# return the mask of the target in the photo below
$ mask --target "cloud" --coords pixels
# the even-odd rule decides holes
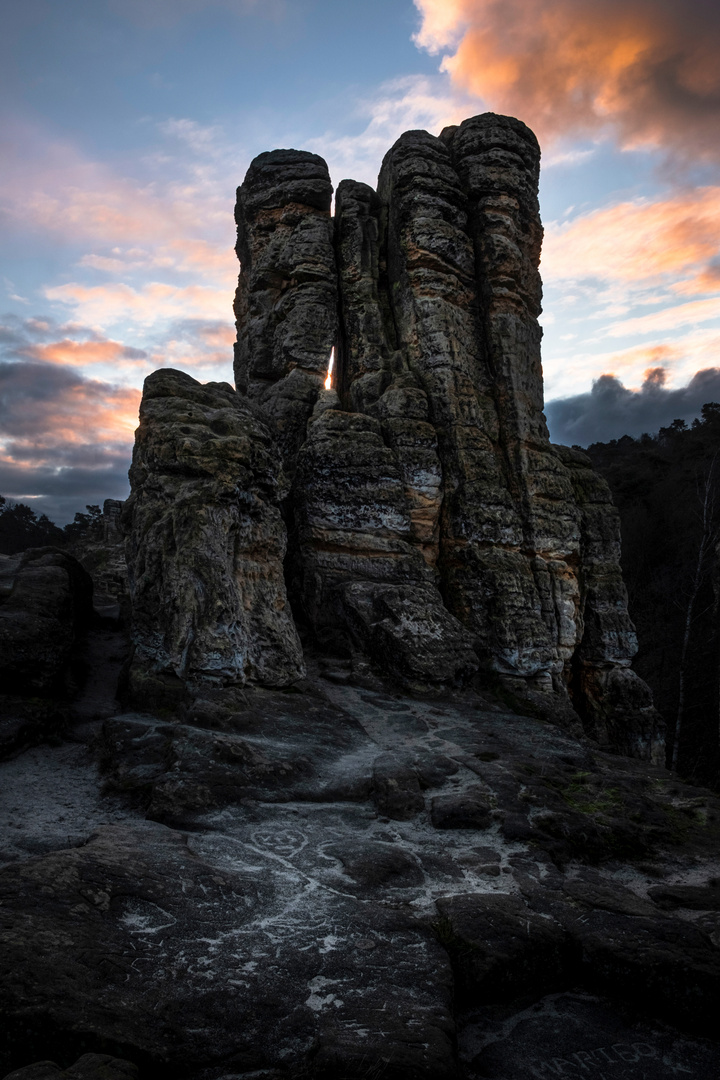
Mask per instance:
[[[0,361],[0,402],[2,410],[0,437],[13,445],[15,454],[21,454],[25,445],[36,450],[43,446],[54,455],[80,445],[98,446],[129,442],[136,425],[140,394],[139,390],[117,386],[98,380],[89,379],[66,367],[38,362],[14,362]]]
[[[186,314],[201,318],[220,317],[231,309],[232,291],[201,285],[178,286],[156,281],[148,283],[137,289],[123,283],[90,286],[75,282],[44,289],[47,299],[72,307],[83,321],[104,326],[127,320],[147,326],[164,319],[178,318]]]
[[[720,270],[716,262],[720,253],[720,186],[707,186],[675,192],[664,198],[623,201],[579,216],[569,221],[547,223],[543,247],[541,269],[545,282],[592,279],[646,286],[670,281],[676,291],[697,289],[708,292],[708,286],[720,289]]]
[[[218,319],[184,318],[171,323],[166,330],[156,352],[151,355],[151,367],[168,366],[182,369],[201,381],[233,381],[232,365],[233,347],[236,337],[235,325],[228,319]]]
[[[716,366],[720,355],[720,327],[698,327],[687,332],[675,340],[667,340],[660,337],[642,344],[619,349],[592,351],[573,337],[568,344],[563,343],[563,349],[570,350],[567,355],[548,349],[543,361],[546,399],[570,396],[575,393],[585,392],[599,372],[612,372],[631,385],[639,386],[647,369],[662,366],[675,387],[686,382],[699,370]]]
[[[21,318],[11,312],[1,317],[0,328],[0,345],[6,344],[50,341],[64,335],[81,340],[99,341],[103,339],[94,328],[79,323],[69,322],[58,323],[52,316],[40,315]]]
[[[563,444],[586,446],[595,441],[606,441],[626,435],[636,437],[645,432],[654,433],[677,417],[688,422],[700,415],[701,406],[710,401],[720,401],[720,368],[715,367],[697,371],[687,386],[673,389],[665,386],[666,374],[663,368],[649,368],[639,390],[628,389],[615,375],[606,374],[594,381],[591,391],[573,396],[548,402],[545,409],[552,441]]]
[[[46,514],[52,521],[61,526],[73,520],[75,513],[83,510],[87,504],[101,505],[106,498],[125,499],[129,493],[127,474],[128,461],[125,457],[116,461],[109,455],[105,455],[104,464],[87,467],[77,466],[58,471],[49,466],[38,466],[31,469],[17,466],[0,455],[0,491],[8,498],[30,505],[37,514]]]
[[[413,0],[423,19],[415,43],[433,53],[443,53],[442,69],[448,72],[457,86],[478,96],[493,110],[522,117],[545,139],[570,134],[615,132],[623,147],[670,147],[699,159],[719,159],[720,149],[717,133],[720,120],[720,8],[715,0],[525,0]]]
[[[411,75],[384,82],[375,94],[357,101],[350,119],[366,125],[356,134],[340,135],[330,131],[321,136],[304,140],[304,147],[325,157],[335,186],[344,178],[352,178],[375,186],[380,165],[386,152],[405,131],[421,128],[437,133],[446,125],[458,123],[477,110],[477,102],[464,92],[453,89],[446,77]]]
[[[550,328],[545,343],[545,368],[548,391],[552,396],[570,385],[584,390],[598,371],[609,370],[636,381],[647,367],[663,364],[675,378],[688,379],[698,369],[716,364],[720,355],[720,186],[708,186],[695,189],[681,189],[654,199],[625,200],[546,227],[541,266],[545,287],[547,315],[541,321]],[[623,341],[625,349],[607,350],[608,339]],[[627,346],[638,336],[651,339],[646,344]]]
[[[232,178],[239,169],[226,148],[221,162],[209,166],[205,145],[217,137],[218,128],[204,128],[190,120],[179,119],[159,126],[172,136],[186,132],[180,154],[151,157],[138,163],[149,175],[146,180],[120,175],[105,164],[87,159],[73,145],[29,124],[10,122],[4,125],[0,148],[3,158],[3,174],[0,180],[0,217],[8,231],[40,234],[50,242],[72,246],[91,245],[97,249],[81,256],[81,265],[112,273],[160,267],[184,273],[220,275],[224,280],[234,267],[232,206],[235,199]],[[186,145],[191,133],[196,145],[190,154]]]
[[[44,362],[81,367],[96,364],[110,364],[114,366],[131,364],[147,358],[147,353],[143,350],[133,348],[111,340],[101,341],[75,341],[66,338],[59,341],[43,345],[29,345],[18,350],[18,354],[30,359]]]
[[[611,337],[649,333],[667,332],[683,326],[693,325],[720,318],[720,296],[707,299],[698,300],[657,311],[650,314],[622,320],[608,326],[606,332]]]

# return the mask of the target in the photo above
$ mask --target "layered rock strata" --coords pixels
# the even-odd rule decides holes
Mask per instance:
[[[296,525],[300,546],[303,608],[320,640],[337,648],[339,642],[362,651],[406,685],[422,689],[431,684],[450,683],[478,669],[472,637],[443,604],[432,567],[428,565],[413,537],[413,524],[406,496],[406,483],[398,457],[383,438],[382,423],[369,415],[326,409],[314,422],[298,459]]]
[[[286,535],[276,501],[278,486],[275,444],[268,428],[244,398],[225,383],[200,384],[186,374],[164,368],[146,379],[130,476],[132,493],[122,512],[128,534],[126,549],[132,599],[136,681],[163,675],[187,681],[202,679],[281,686],[297,680],[304,673],[302,652],[287,602],[283,575]]]

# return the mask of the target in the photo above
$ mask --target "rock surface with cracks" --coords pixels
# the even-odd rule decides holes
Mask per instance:
[[[720,805],[713,795],[677,782],[660,767],[608,754],[533,717],[519,715],[487,693],[456,691],[443,697],[405,696],[357,671],[338,683],[337,670],[310,663],[309,677],[295,693],[209,686],[178,710],[117,715],[83,728],[84,745],[42,748],[0,766],[0,819],[7,823],[0,846],[0,1074],[42,1060],[30,1077],[76,1076],[79,1055],[110,1056],[96,1080],[140,1074],[141,1078],[304,1080],[385,1075],[400,1080],[449,1080],[535,1076],[543,1061],[584,1060],[616,1080],[669,1080],[690,1065],[697,1080],[713,1080],[720,1065],[715,1029],[720,970],[717,849]],[[42,823],[62,810],[74,843]],[[62,755],[65,769],[52,772],[53,755]],[[72,797],[65,791],[72,748]],[[32,791],[34,813],[21,814]]]
[[[282,686],[297,680],[304,672],[301,648],[288,606],[283,574],[286,534],[276,502],[279,474],[272,437],[261,417],[227,383],[200,384],[184,373],[165,368],[146,378],[130,476],[132,493],[122,509],[128,532],[126,550],[131,593],[135,656],[130,675],[132,694],[161,696],[169,690],[164,680],[187,682],[203,679]]]

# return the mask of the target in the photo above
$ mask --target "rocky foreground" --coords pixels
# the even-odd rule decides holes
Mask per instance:
[[[310,658],[310,677],[291,691],[208,689],[176,713],[123,713],[78,723],[61,743],[27,750],[0,766],[4,866],[0,874],[2,933],[0,995],[4,1071],[31,1080],[59,1075],[48,1066],[21,1068],[42,1058],[68,1066],[83,1054],[106,1055],[134,1064],[142,1077],[234,1078],[367,1077],[417,1078],[571,1076],[713,1080],[720,1070],[720,1049],[715,1043],[720,972],[720,805],[715,797],[679,782],[660,767],[612,755],[476,688],[433,698],[403,695],[344,661]],[[122,1080],[131,1066],[100,1056],[66,1074],[84,1080]],[[96,709],[112,714],[115,708],[110,694]]]

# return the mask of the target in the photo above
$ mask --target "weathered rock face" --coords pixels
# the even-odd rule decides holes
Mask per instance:
[[[412,686],[462,679],[479,663],[562,713],[581,712],[588,732],[608,744],[655,760],[661,752],[660,724],[644,685],[628,669],[637,647],[618,564],[618,527],[606,486],[589,470],[587,460],[550,444],[543,414],[539,261],[542,232],[538,209],[539,146],[531,131],[516,119],[485,113],[435,137],[421,130],[403,134],[383,162],[377,190],[348,180],[338,187],[333,235],[328,217],[330,182],[321,159],[289,150],[262,155],[251,165],[237,201],[238,251],[243,265],[236,304],[238,332],[237,385],[261,403],[279,431],[284,458],[296,472],[292,500],[293,597],[320,639],[349,640]],[[331,343],[337,347],[336,395],[306,393],[310,378],[319,380]]]
[[[664,727],[654,706],[649,688],[629,667],[629,660],[637,651],[637,637],[627,609],[627,595],[620,567],[620,520],[606,482],[593,468],[586,454],[556,445],[555,450],[569,471],[580,516],[580,542],[579,561],[584,587],[582,591],[583,636],[573,658],[572,688],[574,700],[585,721],[586,730],[593,738],[632,756],[649,757],[658,762],[664,760]]]
[[[316,155],[295,150],[278,150],[260,155],[252,162],[242,186],[238,188],[235,214],[238,227],[237,253],[242,267],[235,302],[238,336],[235,352],[235,377],[238,389],[265,406],[266,412],[274,426],[288,476],[293,474],[295,456],[305,437],[305,427],[323,383],[336,333],[337,286],[330,211],[332,188],[325,161]]]
[[[12,557],[0,557],[0,685],[4,693],[16,692],[46,694],[57,691],[64,677],[73,645],[88,624],[92,615],[92,581],[74,557],[59,549],[51,548],[36,548]]]
[[[118,603],[124,608],[128,598],[128,580],[124,540],[120,522],[123,505],[122,500],[106,499],[103,504],[103,512],[100,524],[101,532],[90,531],[88,535],[72,542],[72,551],[93,579],[93,599],[96,609],[107,608]]]
[[[279,473],[273,441],[267,426],[228,384],[201,384],[182,373],[165,368],[146,379],[131,473],[132,494],[122,511],[128,532],[126,549],[132,595],[136,674],[175,676],[185,681],[201,678],[284,686],[298,679],[304,673],[301,649],[287,603],[283,575],[286,533],[276,503]]]
[[[67,704],[76,687],[74,673],[79,657],[79,644],[90,624],[93,614],[93,582],[77,559],[61,549],[46,547],[30,549],[14,556],[0,555],[0,759],[21,747],[60,734],[68,721]]]
[[[478,668],[472,638],[443,604],[432,567],[424,559],[421,545],[414,542],[413,523],[406,495],[406,483],[398,456],[383,438],[381,423],[372,416],[327,409],[311,425],[308,439],[299,456],[296,480],[296,526],[300,544],[303,607],[320,639],[364,651],[381,667],[407,685],[416,687],[453,682]]]

